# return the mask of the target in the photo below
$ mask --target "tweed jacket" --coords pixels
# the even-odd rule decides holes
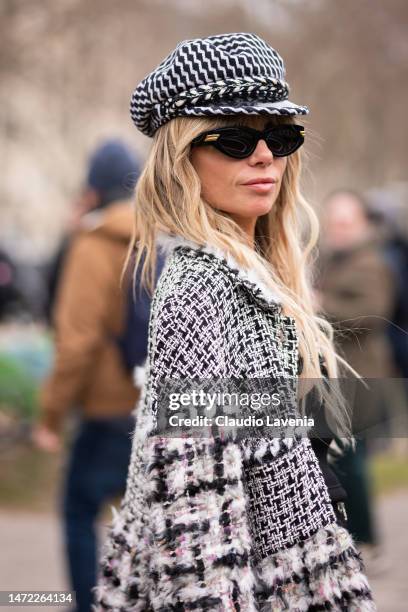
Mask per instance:
[[[310,611],[327,610],[374,611],[375,607],[360,556],[348,531],[338,524],[316,456],[307,437],[263,439],[258,445],[246,444],[231,437],[168,437],[153,435],[159,382],[165,378],[296,377],[298,365],[298,343],[294,319],[285,315],[277,298],[260,280],[254,272],[241,270],[234,260],[211,245],[199,246],[183,239],[160,234],[159,245],[169,253],[153,297],[149,331],[148,355],[143,376],[142,394],[135,412],[136,422],[126,492],[119,509],[114,515],[102,553],[94,610],[145,612],[196,611]]]

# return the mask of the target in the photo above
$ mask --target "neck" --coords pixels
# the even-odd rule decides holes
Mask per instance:
[[[255,244],[255,228],[257,220],[257,217],[248,218],[246,217],[241,217],[237,215],[230,215],[231,217],[237,224],[246,235],[248,240],[248,243],[253,249]]]

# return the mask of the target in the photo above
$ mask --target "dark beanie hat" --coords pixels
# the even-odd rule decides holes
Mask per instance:
[[[87,180],[87,185],[97,191],[100,196],[100,203],[99,207],[104,206],[115,200],[125,199],[130,198],[140,173],[140,163],[135,154],[124,143],[117,139],[107,141],[97,148],[92,155],[90,159]]]

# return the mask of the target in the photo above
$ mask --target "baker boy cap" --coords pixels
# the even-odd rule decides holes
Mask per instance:
[[[153,136],[157,129],[165,123],[178,116],[208,116],[241,114],[256,115],[303,115],[309,112],[307,107],[298,105],[288,100],[289,87],[285,80],[285,69],[282,57],[261,38],[252,33],[228,33],[205,38],[182,41],[158,66],[139,83],[132,95],[130,108],[131,116],[137,128],[148,136]]]

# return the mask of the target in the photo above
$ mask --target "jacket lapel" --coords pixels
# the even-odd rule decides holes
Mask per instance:
[[[280,313],[282,309],[281,299],[263,281],[256,270],[252,269],[246,269],[239,265],[232,255],[207,242],[204,246],[180,236],[173,235],[159,231],[156,237],[156,246],[168,257],[177,248],[181,247],[191,249],[197,252],[204,253],[219,260],[225,268],[226,272],[233,277],[235,281],[244,286],[251,294],[253,298],[264,308],[275,311]]]

